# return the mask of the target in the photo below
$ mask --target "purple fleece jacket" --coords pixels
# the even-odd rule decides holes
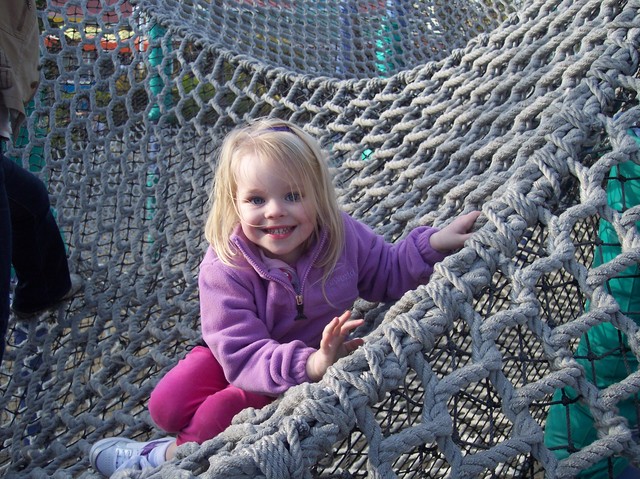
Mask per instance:
[[[301,257],[295,267],[300,279],[300,291],[296,292],[284,273],[267,269],[256,246],[245,237],[238,226],[231,239],[243,255],[238,267],[229,267],[220,261],[210,246],[201,264],[199,281],[203,338],[223,368],[228,381],[242,390],[276,396],[293,386],[309,381],[306,371],[306,359],[318,348],[324,327],[335,317],[350,309],[357,298],[378,302],[398,299],[407,291],[427,282],[435,264],[445,257],[430,246],[430,237],[438,229],[419,226],[404,239],[391,244],[367,226],[344,214],[345,247],[334,270],[322,288],[322,269],[314,265],[325,243],[326,233]],[[297,296],[302,296],[305,319],[298,319]]]

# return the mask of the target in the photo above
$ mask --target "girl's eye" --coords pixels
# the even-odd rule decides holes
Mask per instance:
[[[301,197],[302,196],[298,193],[290,192],[292,193],[287,194],[285,198],[287,201],[291,201],[294,202],[300,201]]]
[[[264,199],[259,197],[252,197],[248,199],[248,202],[255,205],[260,205],[264,203]]]

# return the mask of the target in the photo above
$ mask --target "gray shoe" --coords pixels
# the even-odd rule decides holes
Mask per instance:
[[[29,319],[55,307],[59,304],[74,297],[83,287],[84,283],[81,277],[77,274],[71,272],[70,277],[71,286],[64,295],[48,304],[33,310],[24,310],[16,308],[12,303],[11,310],[19,319]]]

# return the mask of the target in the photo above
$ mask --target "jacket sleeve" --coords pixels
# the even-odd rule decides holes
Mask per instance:
[[[447,256],[432,248],[430,244],[430,236],[439,230],[432,227],[419,227],[410,232],[408,236],[395,243],[388,243],[382,236],[377,234],[369,227],[347,216],[345,223],[346,237],[352,239],[347,241],[348,254],[355,256],[358,267],[358,288],[362,297],[370,301],[385,301],[398,299],[406,292],[426,283],[433,272],[435,264],[443,260]]]
[[[25,117],[25,111],[24,104],[29,102],[36,93],[40,79],[40,68],[39,33],[37,15],[35,3],[22,0],[3,0],[0,4],[0,49],[2,53],[0,57],[0,82],[4,86],[0,90],[0,104],[16,113],[10,119],[14,139],[18,134],[20,125]]]
[[[199,278],[201,309],[201,325],[203,338],[224,370],[226,378],[231,384],[246,391],[275,396],[298,384],[309,381],[306,371],[306,360],[314,350],[308,347],[301,341],[295,341],[280,343],[272,338],[266,324],[258,315],[257,301],[266,300],[260,290],[257,274],[255,281],[245,275],[235,274],[232,268],[224,267],[218,260],[204,261],[201,267]]]

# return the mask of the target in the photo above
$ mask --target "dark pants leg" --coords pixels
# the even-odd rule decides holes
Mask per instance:
[[[56,222],[51,212],[48,192],[42,181],[34,175],[2,155],[0,163],[4,173],[4,183],[10,211],[12,252],[12,262],[17,278],[17,282],[13,303],[15,308],[25,312],[35,312],[55,302],[68,291],[71,285],[65,247]]]
[[[9,206],[5,188],[4,169],[1,165],[5,160],[1,156],[0,151],[0,362],[2,361],[5,345],[5,338],[8,327],[9,311],[10,276],[11,268],[11,227]]]

